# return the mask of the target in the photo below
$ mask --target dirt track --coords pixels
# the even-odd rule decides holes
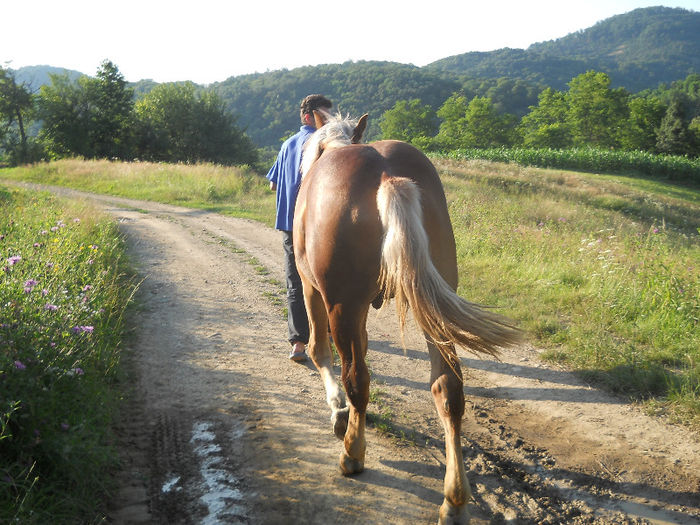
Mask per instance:
[[[342,444],[334,438],[319,376],[312,364],[295,364],[287,360],[281,240],[277,232],[250,221],[232,219],[205,212],[108,197],[89,196],[114,215],[128,241],[130,256],[144,280],[137,295],[139,308],[128,356],[133,373],[133,396],[119,429],[124,461],[120,491],[110,503],[109,519],[115,523],[182,523],[227,524],[436,523],[444,470],[442,432],[428,390],[429,362],[424,344],[414,331],[406,338],[407,356],[403,352],[393,309],[370,313],[368,355],[375,394],[382,406],[370,405],[370,412],[391,412],[391,435],[369,428],[366,471],[351,479],[340,475],[337,463]],[[474,499],[470,508],[473,524],[500,523],[700,523],[700,446],[698,436],[644,415],[637,407],[592,388],[566,372],[540,363],[535,348],[523,347],[503,355],[500,362],[463,355],[467,402],[462,441]]]

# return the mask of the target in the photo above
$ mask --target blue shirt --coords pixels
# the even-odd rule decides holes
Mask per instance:
[[[276,221],[275,228],[279,230],[288,231],[292,230],[294,211],[298,191],[301,181],[301,175],[300,168],[303,146],[306,141],[315,130],[312,126],[305,125],[300,128],[300,131],[285,141],[281,148],[276,161],[266,176],[268,180],[276,184]]]

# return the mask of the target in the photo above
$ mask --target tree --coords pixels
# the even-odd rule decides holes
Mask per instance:
[[[610,79],[606,73],[590,71],[573,78],[569,83],[569,89],[567,97],[569,108],[567,121],[571,128],[574,145],[584,145],[602,147],[614,147],[618,145],[619,131],[628,117],[627,100],[627,93],[622,89],[610,90]]]
[[[137,155],[141,158],[152,160],[181,162],[192,162],[207,161],[225,164],[249,164],[257,161],[257,152],[249,138],[235,125],[236,119],[227,112],[219,96],[210,91],[198,92],[195,85],[190,82],[159,85],[137,102],[135,108],[137,123]]]
[[[17,82],[13,73],[0,66],[0,120],[0,138],[3,144],[3,149],[9,153],[13,164],[20,164],[33,160],[30,151],[30,146],[26,131],[26,126],[30,113],[33,109],[33,95],[25,85]]]
[[[40,115],[44,122],[41,134],[53,156],[77,155],[89,158],[114,158],[127,159],[132,157],[131,134],[133,111],[132,91],[128,87],[123,77],[114,64],[106,59],[98,69],[96,79],[84,76],[73,82],[67,75],[51,75],[51,84],[41,87],[39,101]]]
[[[678,100],[673,100],[662,119],[656,135],[656,148],[659,152],[669,154],[684,154],[690,152],[690,135],[684,120],[684,116],[681,104]]]
[[[629,116],[626,125],[623,126],[620,135],[620,144],[624,149],[654,151],[657,139],[656,134],[666,110],[666,108],[658,97],[651,96],[649,97],[634,97],[629,100]]]
[[[89,140],[93,149],[93,156],[100,158],[129,158],[131,150],[130,143],[130,132],[132,121],[134,104],[133,99],[133,90],[129,89],[123,76],[111,61],[105,60],[98,69],[96,79],[89,79],[86,83],[87,97],[90,108]]]
[[[440,147],[449,149],[460,147],[462,133],[465,124],[464,119],[468,107],[468,103],[466,97],[457,93],[453,93],[442,105],[437,112],[437,116],[442,119],[436,139],[436,143]]]
[[[431,106],[423,105],[419,99],[413,99],[409,101],[400,100],[390,109],[383,114],[379,123],[383,139],[395,139],[414,143],[418,142],[424,144],[428,138],[434,136],[437,131],[437,117]]]
[[[538,100],[538,106],[530,106],[530,112],[522,118],[519,128],[525,146],[536,147],[566,148],[572,144],[571,130],[567,118],[569,108],[565,93],[547,88],[540,93]]]
[[[497,112],[490,98],[484,97],[475,97],[465,106],[466,98],[455,94],[446,101],[438,112],[438,116],[444,119],[435,141],[442,147],[456,147],[467,148],[472,147],[483,148],[510,145],[513,141],[513,131],[516,120],[512,115],[502,115]]]

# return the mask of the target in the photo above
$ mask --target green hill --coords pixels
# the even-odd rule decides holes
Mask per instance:
[[[669,83],[700,71],[700,13],[679,8],[653,7],[639,9],[601,21],[592,27],[555,40],[534,44],[527,49],[502,49],[490,52],[466,53],[442,59],[427,65],[426,69],[476,77],[495,78],[505,76],[518,78],[562,90],[573,77],[592,69],[607,72],[614,86],[622,86],[633,92],[656,87],[661,83]]]
[[[498,111],[523,116],[537,101],[537,94],[546,86],[562,90],[572,78],[591,69],[608,73],[615,87],[621,86],[634,93],[684,79],[691,73],[700,73],[700,13],[682,9],[651,7],[636,10],[604,20],[587,29],[551,41],[534,44],[527,49],[502,49],[490,52],[471,52],[442,59],[423,67],[391,62],[364,61],[322,65],[236,76],[201,89],[213,89],[221,96],[229,110],[238,117],[238,123],[258,146],[276,148],[282,139],[298,129],[299,121],[297,114],[299,101],[308,93],[322,93],[329,97],[342,112],[357,116],[367,111],[370,115],[370,123],[366,136],[369,141],[379,135],[379,117],[399,100],[418,99],[436,109],[455,91],[460,91],[469,99],[478,96],[491,97]],[[48,81],[48,74],[41,76],[42,67],[58,73],[64,70],[40,66],[16,70],[20,80],[31,74],[36,82]],[[158,84],[148,79],[131,84],[137,96],[141,96]]]

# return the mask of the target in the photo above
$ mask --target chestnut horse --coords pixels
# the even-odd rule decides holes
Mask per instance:
[[[345,441],[339,464],[346,475],[363,471],[365,454],[365,418],[369,395],[369,374],[365,359],[368,342],[366,322],[370,305],[377,307],[394,297],[402,328],[409,308],[426,337],[431,363],[430,389],[445,432],[446,472],[444,483],[444,500],[439,511],[439,524],[468,523],[467,504],[471,495],[462,457],[460,433],[464,406],[463,381],[454,343],[471,351],[495,354],[498,347],[515,343],[519,332],[505,319],[464,300],[455,293],[458,277],[455,243],[443,189],[434,165],[417,149],[400,141],[381,141],[366,145],[359,143],[367,121],[367,114],[357,122],[316,112],[317,130],[307,142],[302,163],[303,178],[296,203],[293,235],[296,261],[302,282],[310,324],[309,353],[324,382],[335,435]],[[341,359],[342,382],[349,401],[349,408],[333,374],[328,326]]]

